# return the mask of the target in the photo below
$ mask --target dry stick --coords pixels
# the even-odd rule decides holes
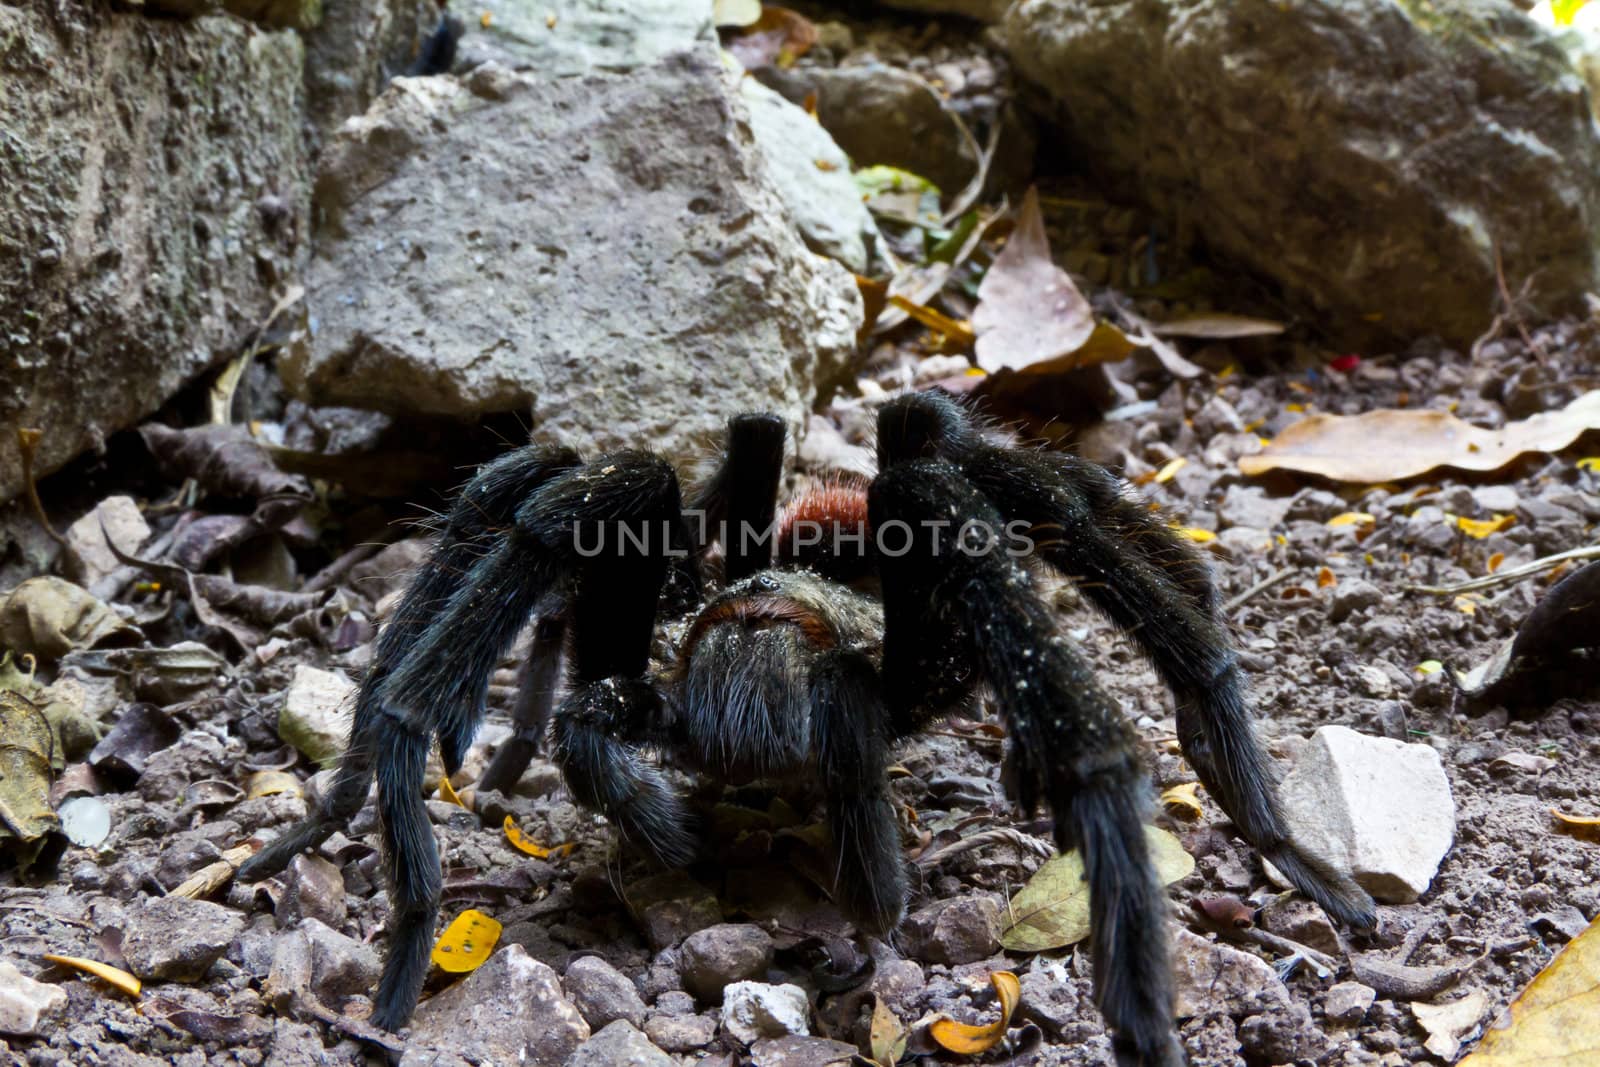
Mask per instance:
[[[1524,282],[1521,293],[1513,300],[1505,279],[1500,248],[1497,242],[1494,247],[1497,286],[1509,318],[1516,326],[1523,341],[1535,354],[1541,365],[1548,362],[1548,357],[1542,346],[1535,341],[1528,331],[1518,308],[1518,303],[1526,299],[1533,280],[1531,274]]]
[[[1224,603],[1220,611],[1225,614],[1237,609],[1256,595],[1289,577],[1294,573],[1292,568],[1285,568],[1275,572]]]
[[[1049,856],[1053,851],[1052,847],[1041,839],[1007,827],[1000,827],[969,835],[939,849],[918,857],[916,861],[919,866],[927,868],[955,855],[991,844],[1000,843],[1010,844],[1038,856]]]
[[[1570,550],[1541,558],[1517,567],[1447,586],[1405,585],[1404,590],[1410,592],[1421,592],[1439,595],[1450,595],[1489,588],[1514,582],[1570,560],[1600,558],[1600,544]]]
[[[26,494],[35,517],[49,536],[63,548],[69,547],[67,540],[53,528],[46,514],[38,493],[33,471],[33,463],[35,451],[39,442],[42,438],[42,430],[18,427],[17,436]]]

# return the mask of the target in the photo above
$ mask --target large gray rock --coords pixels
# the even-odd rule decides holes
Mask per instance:
[[[467,414],[532,408],[535,437],[596,449],[649,444],[673,456],[699,452],[732,412],[762,408],[782,413],[797,430],[821,379],[835,375],[853,348],[861,301],[846,270],[807,251],[763,176],[729,76],[708,44],[622,75],[596,74],[551,80],[485,65],[460,82],[450,78],[398,79],[364,117],[347,122],[329,147],[314,199],[323,223],[307,286],[313,330],[280,364],[291,387],[318,400],[400,411]]]
[[[488,62],[549,77],[563,77],[599,71],[619,73],[657,62],[672,54],[716,39],[709,0],[481,0],[471,9],[488,17],[471,21],[458,49],[458,71]]]
[[[15,495],[22,482],[16,428],[43,429],[35,473],[44,474],[153,411],[179,387],[245,342],[274,304],[273,285],[298,271],[307,232],[308,163],[302,135],[301,41],[294,32],[269,33],[231,17],[154,19],[79,0],[25,0],[0,6],[0,82],[0,421],[0,501]]]
[[[1397,338],[1433,333],[1462,344],[1486,329],[1495,303],[1495,245],[1501,249],[1506,279],[1514,291],[1530,276],[1544,309],[1574,306],[1600,285],[1600,144],[1580,80],[1557,44],[1507,0],[1470,0],[1434,6],[1378,0],[1334,0],[1289,4],[1271,0],[1023,0],[1009,10],[1003,25],[1016,68],[1050,92],[1070,136],[1114,187],[1138,191],[1156,210],[1194,224],[1213,249],[1271,278],[1351,339],[1379,332]]]

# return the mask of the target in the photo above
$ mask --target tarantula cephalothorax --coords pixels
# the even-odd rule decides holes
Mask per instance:
[[[837,899],[867,931],[889,930],[902,917],[908,889],[885,772],[888,748],[989,686],[1007,722],[1016,787],[1023,805],[1049,804],[1061,846],[1082,848],[1091,894],[1095,991],[1123,1064],[1178,1065],[1165,931],[1169,904],[1148,863],[1141,826],[1148,792],[1133,733],[1033,588],[1035,560],[1068,577],[1139,643],[1176,697],[1179,741],[1196,773],[1246,838],[1299,888],[1348,924],[1371,925],[1373,903],[1352,881],[1292,845],[1277,808],[1269,765],[1253,734],[1240,671],[1225,635],[1204,562],[1104,469],[1071,456],[993,445],[951,398],[926,392],[898,398],[883,409],[878,424],[879,475],[858,490],[839,485],[792,503],[773,531],[785,433],[781,420],[760,414],[733,419],[718,473],[685,509],[672,466],[650,452],[621,451],[584,464],[570,451],[523,447],[482,468],[460,494],[437,545],[382,635],[357,701],[351,745],[319,810],[250,861],[240,875],[259,880],[345,824],[365,800],[374,772],[391,884],[391,936],[373,1019],[390,1030],[408,1021],[423,986],[440,898],[439,860],[420,785],[435,736],[453,772],[482,718],[489,676],[531,615],[540,615],[517,715],[522,733],[498,753],[485,782],[504,789],[525,769],[565,655],[571,659],[567,694],[553,710],[553,755],[576,799],[610,817],[630,842],[668,864],[686,863],[695,849],[683,800],[646,752],[725,781],[811,774],[822,784],[838,858]],[[652,677],[648,662],[660,613],[684,620],[674,664]],[[709,541],[723,548],[721,590],[706,600],[700,572]]]

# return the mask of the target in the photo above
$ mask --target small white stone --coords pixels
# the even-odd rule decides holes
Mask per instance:
[[[731,983],[724,991],[722,1020],[725,1030],[747,1046],[760,1039],[795,1035],[808,1035],[809,1004],[804,989],[793,984],[773,985],[751,981]]]
[[[40,1026],[46,1016],[58,1012],[66,1007],[68,998],[63,990],[53,985],[39,982],[23,974],[10,962],[0,961],[0,1033],[30,1037],[41,1036]]]
[[[1317,730],[1284,780],[1280,790],[1292,838],[1311,852],[1345,869],[1379,901],[1411,904],[1425,892],[1454,839],[1455,805],[1439,754],[1432,747],[1364,735],[1342,726],[1326,726]]]
[[[342,675],[304,665],[299,665],[288,688],[278,722],[278,736],[324,768],[334,765],[347,744],[351,726],[355,685]]]

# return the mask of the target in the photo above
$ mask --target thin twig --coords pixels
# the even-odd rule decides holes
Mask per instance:
[[[1439,595],[1451,595],[1488,588],[1511,583],[1571,560],[1600,558],[1600,545],[1591,545],[1540,558],[1519,566],[1481,577],[1446,586],[1406,585],[1402,587],[1408,592],[1421,592]]]
[[[918,857],[916,861],[919,866],[927,868],[955,855],[992,844],[1000,843],[1011,844],[1025,851],[1042,857],[1049,856],[1053,850],[1049,844],[1038,838],[1007,827],[999,827],[969,835],[939,849]]]
[[[38,493],[33,470],[33,464],[35,451],[42,437],[42,430],[18,427],[17,434],[25,491],[35,517],[49,536],[57,543],[64,548],[68,547],[68,542],[50,523]]]
[[[1294,573],[1293,568],[1285,568],[1277,571],[1256,583],[1241,593],[1224,603],[1222,613],[1229,613],[1241,606],[1258,594],[1289,577]]]

